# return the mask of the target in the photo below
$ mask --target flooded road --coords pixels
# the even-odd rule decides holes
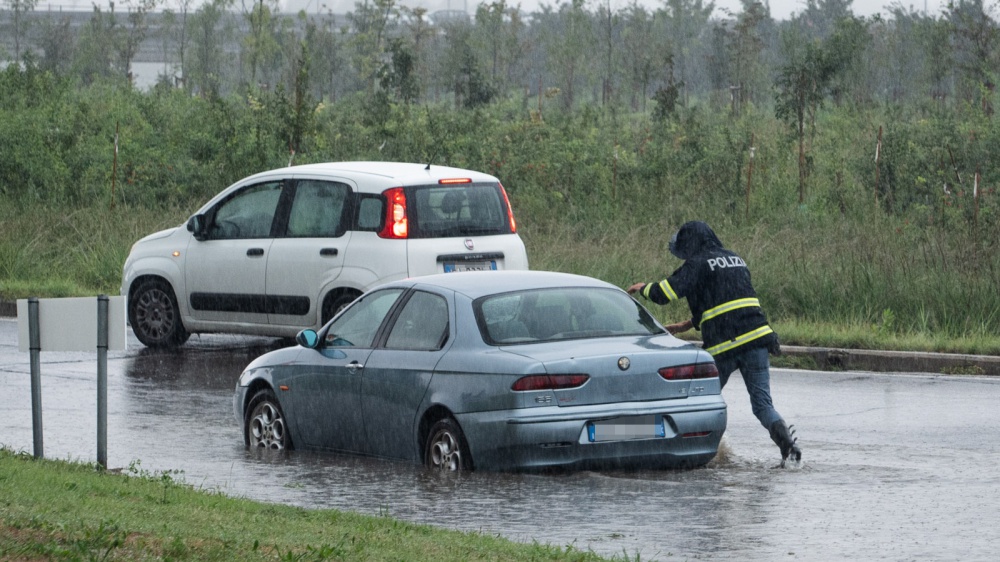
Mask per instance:
[[[707,468],[689,471],[583,472],[549,475],[478,473],[456,476],[435,474],[407,464],[345,456],[308,454],[262,455],[244,450],[241,431],[232,413],[232,394],[237,376],[248,361],[278,344],[274,339],[195,335],[179,352],[153,352],[130,338],[129,351],[109,353],[108,461],[110,467],[127,467],[136,460],[145,471],[183,470],[179,478],[195,486],[237,496],[308,507],[333,508],[497,535],[524,542],[535,541],[642,560],[697,559],[713,560],[840,559],[893,560],[995,560],[1000,531],[995,524],[1000,508],[1000,407],[1000,380],[984,378],[774,370],[772,384],[776,408],[797,428],[805,460],[799,469],[776,469],[778,450],[752,416],[742,381],[735,376],[725,390],[730,421],[720,454]],[[96,353],[41,353],[45,457],[93,462],[96,458]],[[0,446],[32,452],[29,355],[17,350],[16,321],[0,318],[0,406],[3,416]]]

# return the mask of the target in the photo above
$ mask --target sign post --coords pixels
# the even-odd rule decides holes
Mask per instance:
[[[34,297],[26,300],[18,300],[19,336],[20,351],[29,351],[31,355],[31,382],[34,455],[37,459],[43,457],[40,351],[89,351],[97,348],[97,462],[107,469],[107,353],[109,349],[124,350],[127,344],[124,297],[110,297],[100,294],[95,308],[92,298],[39,299]],[[96,341],[92,331],[80,327],[96,326]]]
[[[40,363],[40,352],[39,307],[39,300],[33,297],[28,300],[29,334],[32,413],[33,435],[33,454],[36,459],[44,457],[43,444]]]

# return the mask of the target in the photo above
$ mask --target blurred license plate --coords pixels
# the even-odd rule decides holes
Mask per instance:
[[[497,269],[496,260],[491,260],[489,261],[476,261],[452,263],[444,263],[444,272],[480,271],[495,270]]]
[[[617,441],[634,439],[657,438],[665,437],[665,433],[662,415],[650,415],[616,418],[616,419],[591,422],[586,423],[589,442]]]

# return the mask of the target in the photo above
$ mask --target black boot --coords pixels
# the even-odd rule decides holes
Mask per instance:
[[[782,458],[781,466],[784,467],[786,461],[790,456],[794,462],[799,462],[801,459],[801,452],[796,444],[797,438],[794,437],[794,430],[790,430],[783,420],[780,419],[771,425],[769,429],[771,439],[776,443],[780,450]]]

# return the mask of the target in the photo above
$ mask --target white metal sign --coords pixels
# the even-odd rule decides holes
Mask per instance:
[[[75,298],[39,299],[38,303],[40,351],[93,351],[97,350],[98,300],[95,296]],[[125,300],[124,296],[109,296],[108,301],[108,350],[125,350],[127,343]],[[30,351],[28,299],[17,300],[18,334],[19,350],[23,352]]]

